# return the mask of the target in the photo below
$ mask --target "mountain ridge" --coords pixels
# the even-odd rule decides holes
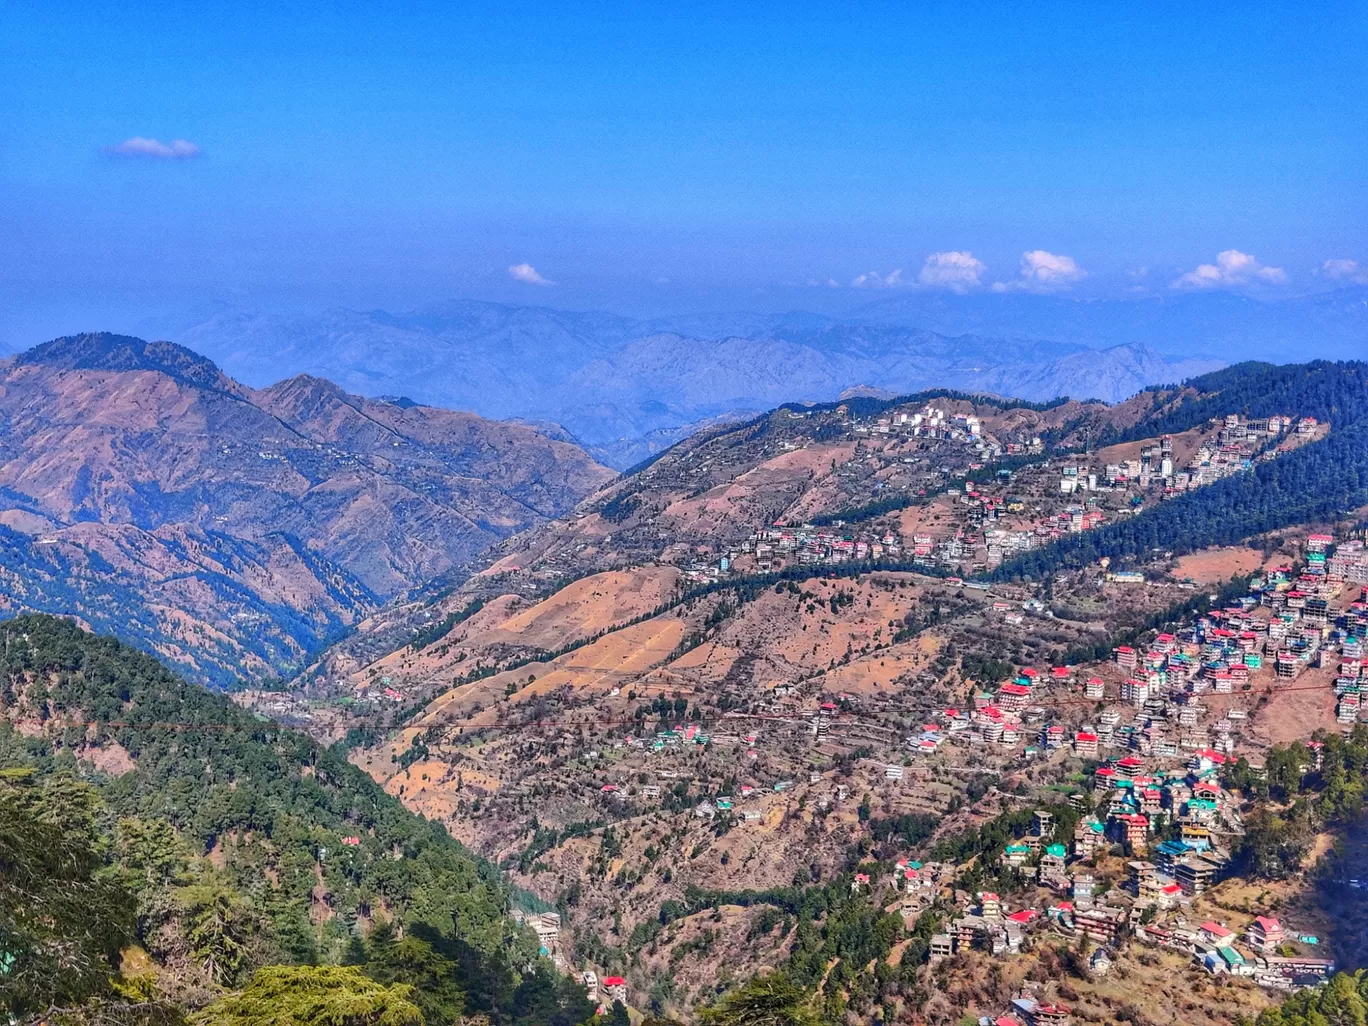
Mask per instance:
[[[417,400],[497,416],[560,424],[601,460],[622,469],[683,436],[700,423],[722,415],[751,416],[788,400],[832,400],[847,388],[862,384],[904,393],[937,386],[1017,393],[1033,400],[1060,394],[1118,402],[1156,380],[1176,380],[1219,366],[1221,361],[1175,357],[1147,343],[1101,349],[1076,340],[1054,341],[1041,332],[1012,332],[1010,338],[981,331],[942,332],[907,326],[906,318],[836,318],[800,312],[773,315],[737,313],[637,319],[612,314],[461,300],[406,313],[331,309],[314,317],[285,317],[228,311],[170,331],[177,339],[220,360],[237,377],[260,387],[296,372],[316,373],[360,394],[404,394]]]
[[[54,340],[0,366],[0,522],[8,530],[0,564],[0,601],[10,608],[74,614],[111,630],[123,618],[125,636],[153,649],[199,679],[227,683],[241,675],[282,672],[380,603],[440,573],[451,572],[494,541],[566,510],[612,474],[568,442],[548,438],[529,428],[435,407],[364,399],[318,377],[298,376],[257,391],[228,378],[210,360],[172,342],[150,343],[124,336],[89,334]]]

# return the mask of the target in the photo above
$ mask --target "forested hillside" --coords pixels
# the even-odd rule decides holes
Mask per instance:
[[[91,1000],[136,1005],[172,1019],[247,984],[262,966],[351,962],[380,983],[401,985],[432,977],[417,1001],[428,1024],[454,1021],[468,1007],[501,1022],[581,1021],[592,1012],[582,994],[535,965],[535,940],[507,919],[507,894],[493,873],[440,828],[408,812],[340,754],[175,677],[151,657],[56,618],[31,614],[0,624],[0,862],[0,1007],[20,1020],[52,1006],[77,1006]],[[308,988],[307,973],[292,985]]]
[[[1292,412],[1345,425],[1363,419],[1368,410],[1368,364],[1360,361],[1334,362],[1321,360],[1303,364],[1276,365],[1250,361],[1187,380],[1180,390],[1170,386],[1148,390],[1155,398],[1156,412],[1125,430],[1099,438],[1099,445],[1185,431],[1214,417],[1235,413],[1255,419]]]
[[[1172,392],[1155,391],[1156,412],[1132,427],[1102,438],[1103,444],[1180,432],[1233,412],[1244,417],[1265,417],[1277,414],[1311,417],[1331,423],[1329,436],[1268,462],[1259,463],[1251,473],[1234,475],[1097,530],[1071,535],[1001,566],[994,575],[997,579],[1037,578],[1063,567],[1078,567],[1105,557],[1117,562],[1157,549],[1182,553],[1213,545],[1221,545],[1292,525],[1334,520],[1368,503],[1368,364],[1319,362],[1282,366],[1246,363],[1186,382],[1183,394],[1174,403]]]

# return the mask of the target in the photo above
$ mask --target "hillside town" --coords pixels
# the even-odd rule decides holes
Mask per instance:
[[[1134,455],[1094,463],[1082,454],[1049,455],[1040,435],[1003,443],[987,432],[980,417],[927,404],[915,412],[895,411],[872,420],[850,419],[848,428],[854,437],[880,440],[879,446],[866,451],[859,444],[841,470],[858,468],[870,501],[816,521],[763,527],[724,552],[710,552],[686,565],[690,580],[703,581],[740,573],[769,573],[786,568],[871,562],[906,563],[951,573],[981,573],[1068,534],[1086,532],[1143,512],[1147,503],[1159,502],[1245,472],[1322,435],[1328,426],[1311,417],[1279,416],[1251,419],[1229,414],[1178,440],[1168,434],[1135,449]],[[919,507],[931,511],[913,521],[900,510]],[[951,458],[956,445],[967,458]]]
[[[601,700],[629,716],[628,727],[596,726],[587,706],[570,699],[567,724],[540,741],[535,721],[518,736],[521,759],[549,751],[574,781],[563,797],[586,819],[644,833],[648,861],[638,870],[626,850],[614,861],[617,885],[631,894],[665,838],[690,836],[696,852],[725,841],[725,852],[751,851],[801,823],[844,823],[946,808],[970,771],[992,781],[987,797],[1016,825],[996,848],[949,860],[880,846],[849,875],[850,890],[900,914],[910,930],[930,914],[938,927],[927,939],[932,973],[963,958],[1026,958],[1046,938],[1086,945],[1088,976],[1100,980],[1142,948],[1184,957],[1194,971],[1276,993],[1324,981],[1337,964],[1312,924],[1256,904],[1238,915],[1210,897],[1233,878],[1251,807],[1247,796],[1230,788],[1234,767],[1251,780],[1264,772],[1270,704],[1311,691],[1317,702],[1332,702],[1331,726],[1347,730],[1357,722],[1368,622],[1368,554],[1362,538],[1312,532],[1299,539],[1296,558],[1269,559],[1220,600],[1163,629],[1115,645],[1106,660],[1018,667],[1001,677],[970,679],[953,704],[928,705],[925,687],[832,689],[832,673],[775,684],[759,698],[736,705],[692,691],[675,670],[625,675]],[[618,983],[632,1004],[649,1003],[640,971],[613,959],[585,965],[585,929],[545,915],[530,920],[556,964]],[[531,792],[508,763],[497,732],[481,763],[514,776],[496,790],[466,791],[452,811],[478,799],[510,810]],[[759,533],[748,557],[833,544],[833,531],[773,528]],[[992,585],[976,601],[981,616],[1010,621],[1045,607]],[[1067,1002],[1034,1001],[1027,994],[1002,1011],[1020,1022],[1070,1022]],[[509,849],[536,885],[551,872],[550,852],[508,835]],[[1105,589],[1156,588],[1100,569],[1092,571]],[[821,593],[834,612],[850,599],[834,582]],[[941,581],[934,586],[972,596],[971,582]],[[464,756],[445,772],[479,776]],[[1314,772],[1322,743],[1305,737]],[[442,746],[442,733],[430,731],[423,745]],[[595,845],[605,826],[584,835]]]

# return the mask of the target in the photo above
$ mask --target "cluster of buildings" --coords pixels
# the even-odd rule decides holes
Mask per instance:
[[[903,435],[914,437],[955,441],[979,441],[983,435],[983,427],[979,418],[971,414],[957,414],[928,403],[918,411],[898,411],[882,415],[871,421],[856,422],[853,430],[858,434]]]
[[[1272,443],[1292,433],[1301,437],[1313,436],[1319,425],[1314,417],[1295,418],[1284,416],[1265,418],[1243,418],[1235,413],[1224,417],[1214,439],[1198,448],[1183,470],[1165,478],[1166,488],[1172,492],[1180,492],[1204,486],[1231,475],[1252,469],[1256,461],[1276,459],[1280,452]]]
[[[760,531],[742,546],[742,552],[753,552],[758,572],[765,572],[793,563],[805,565],[830,563],[835,564],[898,557],[903,553],[900,538],[889,531],[861,537],[806,524],[798,528],[768,528]]]
[[[1172,436],[1163,435],[1158,445],[1144,448],[1138,457],[1113,464],[1105,464],[1101,472],[1083,464],[1067,464],[1062,468],[1059,489],[1062,494],[1070,495],[1082,492],[1099,492],[1126,491],[1136,486],[1147,490],[1152,484],[1172,481],[1174,477],[1174,454]]]
[[[1015,529],[994,527],[984,529],[985,561],[988,566],[995,567],[1015,557],[1030,551],[1039,544],[1039,537],[1036,531],[1029,529]]]
[[[566,967],[561,941],[561,920],[558,912],[528,912],[515,907],[510,913],[513,919],[529,929],[537,936],[541,955],[551,959],[562,972]]]
[[[1335,545],[1330,535],[1311,535],[1304,565],[1276,567],[1252,578],[1249,594],[1141,647],[1118,646],[1113,661],[1127,675],[1119,685],[1068,668],[1024,669],[971,710],[945,710],[945,725],[929,724],[910,743],[915,751],[933,752],[944,740],[972,739],[979,743],[1026,744],[1027,753],[1070,747],[1079,758],[1099,760],[1091,770],[1092,800],[1079,793],[1070,799],[1084,814],[1069,838],[1059,836],[1049,812],[1037,811],[1030,832],[1004,845],[996,861],[1057,898],[1013,910],[995,892],[980,892],[930,945],[934,961],[968,948],[1011,955],[1035,929],[1092,941],[1092,971],[1107,973],[1116,947],[1131,940],[1189,954],[1196,965],[1211,973],[1244,976],[1272,990],[1317,983],[1334,973],[1334,962],[1307,954],[1317,939],[1290,933],[1272,915],[1258,915],[1240,930],[1192,915],[1194,902],[1228,872],[1229,852],[1244,829],[1237,800],[1223,789],[1219,774],[1232,755],[1244,711],[1228,700],[1219,719],[1209,725],[1203,696],[1244,692],[1252,675],[1271,662],[1276,680],[1294,677],[1307,665],[1332,666],[1341,710],[1348,706],[1357,718],[1359,688],[1368,682],[1364,662],[1368,623],[1368,554],[1360,541]],[[1063,686],[1100,705],[1093,722],[1075,730],[1051,720],[1042,696],[1046,683]],[[1024,996],[997,1023],[1067,1022],[1067,1009],[1039,1003]],[[1101,881],[1097,861],[1120,850],[1128,861],[1124,886],[1110,888]],[[1354,602],[1331,604],[1349,582],[1361,588]]]
[[[982,1017],[978,1019],[979,1026],[1069,1026],[1073,1021],[1072,1009],[1056,1002],[1041,1002],[1029,994],[1024,993],[1012,1000],[1010,1010],[1000,1017]]]
[[[607,1014],[613,1002],[620,1002],[626,1006],[628,990],[625,978],[613,975],[604,976],[601,980],[592,970],[584,970],[580,976],[580,982],[584,986],[589,1000],[598,1003],[597,1014],[602,1016]]]
[[[683,568],[686,579],[697,581],[718,580],[738,572],[768,573],[792,566],[837,565],[846,563],[901,559],[904,551],[900,536],[889,531],[852,532],[839,522],[833,529],[806,524],[798,527],[771,527],[758,531],[735,549],[707,560],[699,559]]]
[[[660,752],[689,745],[702,746],[711,745],[730,746],[743,745],[749,747],[755,747],[758,737],[753,731],[744,735],[728,733],[708,733],[698,724],[692,723],[674,728],[657,730],[652,736],[629,735],[613,746]],[[605,785],[605,789],[611,787],[616,790],[615,785]]]
[[[1153,871],[1147,891],[1154,897],[1201,894],[1223,874],[1229,860],[1229,840],[1244,832],[1237,805],[1223,789],[1217,776],[1225,761],[1221,753],[1207,750],[1195,752],[1182,769],[1149,772],[1143,759],[1132,754],[1100,764],[1093,773],[1096,813],[1080,821],[1073,838],[1074,856],[1088,860],[1111,843],[1120,843],[1129,854],[1153,857],[1155,864],[1141,863]]]
[[[1334,973],[1333,961],[1296,954],[1288,942],[1317,943],[1316,939],[1288,933],[1275,917],[1257,916],[1241,935],[1221,923],[1193,919],[1192,901],[1218,878],[1227,860],[1213,843],[1211,828],[1230,812],[1220,788],[1197,770],[1159,780],[1141,775],[1137,759],[1110,765],[1111,774],[1103,774],[1102,817],[1089,816],[1078,823],[1071,846],[1061,843],[1052,813],[1038,809],[1028,833],[1004,846],[998,861],[1054,896],[1011,910],[997,892],[980,891],[929,945],[933,964],[968,949],[999,955],[1015,954],[1034,931],[1083,940],[1095,946],[1090,963],[1091,972],[1101,976],[1110,970],[1117,948],[1130,940],[1184,952],[1209,972],[1249,976],[1263,986],[1279,989],[1319,982]],[[936,881],[944,868],[899,862],[892,878],[897,890],[908,892],[903,915],[911,915],[934,898]],[[1152,860],[1132,858],[1122,887],[1108,888],[1094,866],[1099,857],[1111,851],[1115,842],[1133,855],[1146,853]],[[1182,833],[1147,848],[1152,822],[1163,822],[1168,813]],[[1016,1009],[1027,1014],[1017,1021],[1032,1022],[1027,1005]],[[1153,802],[1151,815],[1130,810],[1147,807]]]
[[[1238,801],[1221,786],[1221,771],[1234,754],[1246,714],[1237,695],[1252,688],[1255,673],[1265,682],[1295,679],[1307,666],[1333,667],[1340,706],[1357,714],[1368,628],[1368,554],[1363,545],[1316,534],[1307,539],[1305,560],[1262,571],[1251,578],[1248,593],[1142,645],[1116,647],[1111,656],[1117,671],[1064,666],[1026,667],[961,708],[942,709],[903,740],[903,753],[932,756],[944,746],[994,746],[1031,759],[1064,749],[1087,761],[1092,793],[1070,796],[1082,815],[1074,831],[1061,833],[1049,811],[1036,812],[1030,831],[990,855],[1000,867],[1035,885],[1023,908],[1009,908],[1000,895],[985,891],[965,900],[945,930],[930,941],[933,962],[970,949],[1001,955],[1020,951],[1035,932],[1091,941],[1093,972],[1106,974],[1118,947],[1132,941],[1184,953],[1207,972],[1248,977],[1263,987],[1282,989],[1319,981],[1334,972],[1333,962],[1303,954],[1316,942],[1290,932],[1266,914],[1237,929],[1195,914],[1202,895],[1228,872],[1229,854],[1243,828]],[[911,916],[949,894],[960,867],[904,861],[893,867],[891,885],[902,895],[904,915]],[[765,789],[742,788],[737,800],[723,795],[695,803],[692,815],[761,819],[755,798],[794,787],[787,779]],[[1022,996],[1005,1017],[1021,1024],[1069,1022],[1069,1009]],[[722,740],[691,726],[626,742],[654,750]],[[766,545],[792,552],[832,534],[774,529],[756,534],[750,551]],[[838,727],[843,705],[826,701],[807,722],[818,739]],[[895,784],[904,778],[904,764],[890,760],[873,774]],[[852,888],[871,888],[870,876],[856,875]],[[819,807],[848,798],[844,785]],[[635,788],[642,797],[660,797],[660,787]],[[1117,878],[1118,851],[1125,862],[1124,884]],[[1345,587],[1358,588],[1356,600],[1343,602]],[[1068,705],[1086,705],[1087,711],[1070,716]],[[754,734],[734,742],[755,744]]]
[[[1353,722],[1358,718],[1360,686],[1366,678],[1364,660],[1368,639],[1368,589],[1342,610],[1331,609],[1333,600],[1344,589],[1347,572],[1356,572],[1362,547],[1354,547],[1343,556],[1327,557],[1330,536],[1311,535],[1306,564],[1299,572],[1282,565],[1252,578],[1249,593],[1227,607],[1210,611],[1176,633],[1161,633],[1143,650],[1124,645],[1113,651],[1115,665],[1129,676],[1120,685],[1119,700],[1138,709],[1134,722],[1122,725],[1120,713],[1111,708],[1075,737],[1075,748],[1088,757],[1115,743],[1145,754],[1172,756],[1207,748],[1222,752],[1234,751],[1234,737],[1247,713],[1234,706],[1213,724],[1204,725],[1203,696],[1238,694],[1251,688],[1253,675],[1268,667],[1276,683],[1292,683],[1308,666],[1335,667],[1340,722]],[[1104,698],[1101,679],[1091,678],[1085,686],[1085,697]]]
[[[1045,532],[1050,535],[1069,533],[1079,533],[1101,527],[1106,521],[1106,514],[1100,509],[1072,505],[1061,511],[1054,518],[1053,523],[1045,526]]]
[[[1066,465],[1062,469],[1059,484],[1060,493],[1068,495],[1083,492],[1113,492],[1162,486],[1167,494],[1192,490],[1234,474],[1250,470],[1257,461],[1275,459],[1279,451],[1270,444],[1289,434],[1313,436],[1319,424],[1311,417],[1296,419],[1284,416],[1250,419],[1233,413],[1217,422],[1215,434],[1200,446],[1180,469],[1177,463],[1172,436],[1163,435],[1157,444],[1143,448],[1137,456],[1120,462],[1105,464],[1100,471],[1083,464]]]

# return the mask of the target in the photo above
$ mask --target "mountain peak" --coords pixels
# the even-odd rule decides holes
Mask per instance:
[[[211,360],[183,346],[167,341],[146,341],[136,337],[104,332],[91,332],[57,338],[20,354],[16,361],[17,365],[41,365],[63,370],[155,371],[197,387],[224,391],[230,382]]]

